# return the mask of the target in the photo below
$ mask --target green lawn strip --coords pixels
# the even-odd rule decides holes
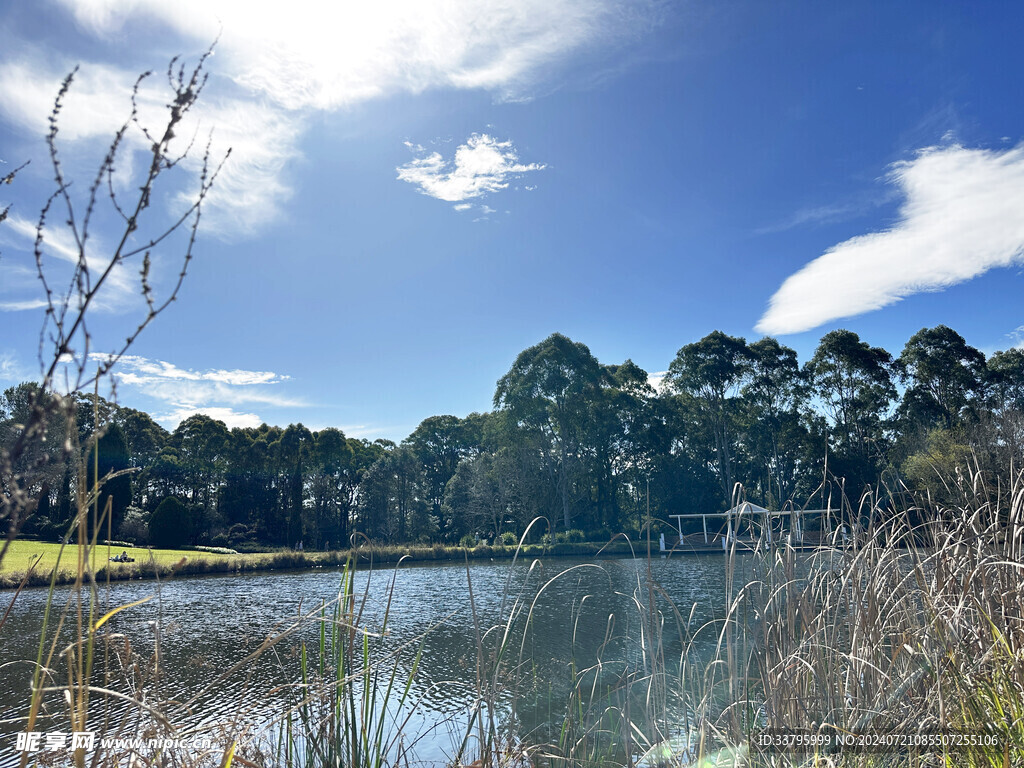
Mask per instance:
[[[138,577],[143,566],[153,563],[162,571],[170,569],[185,559],[186,563],[211,562],[234,560],[250,560],[254,563],[271,556],[265,553],[232,555],[216,554],[203,551],[115,546],[97,545],[91,552],[93,569],[98,571],[105,567],[109,568],[113,579]],[[78,564],[78,547],[73,544],[67,545],[61,555],[61,545],[57,543],[26,540],[16,540],[11,545],[0,567],[0,587],[10,587],[18,584],[27,570],[34,564],[32,584],[41,578],[47,578],[60,558],[58,580],[59,584],[73,581]],[[108,557],[119,556],[123,552],[134,559],[133,563],[109,562]]]
[[[101,545],[92,551],[93,565],[98,580],[106,580],[108,569],[112,580],[126,580],[159,576],[201,575],[272,570],[298,570],[343,566],[350,555],[354,555],[358,567],[392,564],[400,561],[415,562],[475,559],[511,559],[517,551],[514,547],[490,546],[484,545],[472,548],[439,545],[407,546],[363,546],[354,551],[310,552],[285,551],[261,553],[217,554],[192,550],[167,550]],[[60,544],[19,539],[13,543],[0,566],[0,589],[14,588],[18,585],[33,562],[39,559],[27,586],[45,586],[57,561]],[[592,543],[561,543],[548,546],[527,545],[518,552],[520,559],[553,556],[630,556],[631,550],[624,544],[603,545]],[[68,545],[60,559],[57,584],[72,583],[75,579],[78,553],[76,545]],[[111,562],[107,559],[123,552],[136,561],[131,563]]]

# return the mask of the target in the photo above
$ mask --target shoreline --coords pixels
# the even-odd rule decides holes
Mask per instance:
[[[287,571],[310,571],[328,567],[341,567],[351,558],[357,567],[394,564],[402,560],[410,562],[448,562],[461,560],[512,559],[517,555],[527,558],[544,557],[646,557],[646,547],[630,547],[628,543],[619,541],[605,544],[579,543],[532,544],[516,547],[481,545],[473,548],[439,545],[413,547],[393,546],[365,546],[354,549],[314,552],[240,553],[236,555],[222,555],[213,560],[200,551],[197,558],[172,565],[161,565],[151,560],[132,563],[111,563],[112,568],[105,564],[94,572],[95,582],[138,581],[212,575],[224,575]],[[57,578],[53,579],[53,569],[31,573],[23,588],[47,588],[53,580],[53,586],[73,585],[78,579],[78,572],[57,566]],[[25,579],[26,571],[0,573],[0,592],[15,592]],[[651,554],[666,554],[655,551]]]

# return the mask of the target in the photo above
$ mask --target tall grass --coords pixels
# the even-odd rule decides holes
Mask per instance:
[[[850,548],[819,552],[804,578],[796,578],[796,554],[788,547],[777,551],[767,562],[767,575],[758,585],[755,665],[765,721],[778,730],[809,729],[835,733],[910,733],[947,732],[993,735],[999,746],[908,752],[903,765],[1024,766],[1024,589],[1022,549],[1024,542],[1024,477],[1017,472],[1009,488],[986,489],[979,472],[961,487],[961,503],[941,510],[925,524],[912,506],[895,514],[879,505],[866,504],[853,519],[869,522],[854,525]],[[877,756],[844,756],[844,765],[875,765]]]
[[[417,674],[419,650],[408,670],[402,663],[403,645],[390,649],[384,641],[387,635],[395,580],[390,585],[383,619],[379,628],[371,631],[364,626],[363,613],[369,594],[369,580],[361,599],[357,598],[353,582],[354,568],[347,564],[343,573],[339,594],[331,606],[324,605],[314,620],[319,633],[312,654],[304,640],[301,644],[299,663],[300,681],[296,689],[298,699],[284,715],[274,757],[275,764],[292,768],[332,767],[375,768],[399,763],[406,758],[407,745],[403,743],[404,730],[416,706],[409,706],[412,686]]]
[[[724,557],[725,585],[714,620],[698,622],[696,606],[677,605],[654,578],[650,551],[627,595],[628,610],[607,614],[603,636],[581,643],[582,619],[599,594],[583,594],[566,609],[571,621],[563,688],[531,652],[538,608],[560,581],[600,567],[598,562],[573,566],[546,580],[536,559],[527,570],[511,568],[496,615],[481,612],[468,566],[466,610],[472,612],[473,632],[465,642],[475,650],[474,703],[467,714],[453,711],[437,725],[454,733],[448,765],[569,767],[684,765],[815,766],[969,766],[1001,768],[1024,765],[1024,480],[1019,472],[1006,487],[987,488],[979,474],[965,476],[959,503],[926,516],[910,503],[897,511],[869,496],[843,513],[850,536],[809,552],[764,536],[744,555],[735,541]],[[337,598],[294,620],[210,684],[241,674],[284,640],[298,642],[292,686],[262,749],[237,747],[242,722],[222,723],[224,746],[206,754],[178,755],[173,765],[256,765],[302,767],[418,765],[416,737],[411,724],[428,681],[417,680],[423,635],[399,643],[389,637],[396,577],[384,592],[383,618],[368,621],[369,583],[357,594],[354,560],[342,568]],[[183,733],[187,708],[161,705],[159,643],[150,657],[127,647],[127,639],[109,632],[108,618],[126,605],[103,610],[89,548],[101,546],[80,535],[77,580],[63,608],[48,602],[24,730],[36,730],[44,714],[74,730],[98,725],[105,735],[136,733],[142,728],[169,735]],[[755,735],[766,731],[826,734],[945,733],[994,736],[995,744],[868,753],[827,749],[782,752],[760,749]],[[527,728],[525,710],[549,712],[546,727]],[[168,754],[135,755],[136,765],[167,765]],[[89,754],[94,765],[119,765],[125,754]],[[81,750],[72,760],[84,768],[87,756]],[[528,552],[520,541],[512,563]]]

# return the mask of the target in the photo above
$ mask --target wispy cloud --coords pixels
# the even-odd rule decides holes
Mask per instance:
[[[107,279],[106,290],[98,293],[93,305],[100,311],[121,311],[140,302],[140,287],[137,279],[123,263],[118,263],[111,271]],[[45,227],[42,245],[43,253],[54,257],[66,265],[75,265],[79,259],[79,249],[70,231],[50,223]],[[3,226],[5,236],[10,237],[12,242],[17,241],[20,250],[31,253],[34,248],[37,234],[36,224],[16,215],[9,215]],[[110,259],[105,253],[102,239],[96,235],[91,235],[88,241],[86,263],[92,274],[97,275],[108,267]],[[41,299],[17,299],[0,302],[0,310],[15,311],[44,307],[47,303]],[[0,262],[0,272],[17,271],[24,278],[25,268],[14,263],[6,264]],[[54,282],[52,274],[49,281]]]
[[[206,229],[229,238],[250,235],[281,216],[281,204],[292,195],[286,172],[291,161],[300,156],[300,141],[311,111],[332,111],[396,93],[416,93],[442,88],[484,90],[501,100],[528,99],[537,84],[558,78],[559,66],[583,51],[611,51],[660,19],[659,0],[637,0],[627,12],[614,0],[498,0],[484,4],[471,0],[385,0],[375,3],[324,4],[313,0],[295,0],[283,14],[279,3],[262,0],[59,0],[83,30],[103,41],[156,28],[166,40],[178,35],[187,45],[202,46],[218,38],[215,71],[236,85],[201,101],[195,117],[202,136],[213,128],[215,155],[230,145],[234,153],[211,197]],[[28,52],[20,47],[0,64],[0,113],[42,135],[58,83],[73,63],[54,50]],[[62,136],[66,140],[106,138],[121,123],[136,74],[102,62],[84,63],[66,105]],[[430,181],[431,188],[454,196],[462,178]],[[144,94],[142,101],[144,120],[167,99]],[[192,135],[194,126],[182,127],[181,136]]]
[[[486,3],[469,0],[384,0],[380,2],[324,4],[315,0],[294,0],[282,14],[280,4],[269,0],[180,0],[172,4],[161,0],[61,0],[82,26],[101,36],[117,35],[131,18],[155,21],[203,44],[220,35],[219,53],[234,80],[289,110],[338,108],[396,92],[416,93],[439,87],[486,89],[514,98],[559,60],[586,46],[608,46],[644,27],[657,12],[657,2],[638,0],[628,14],[610,0],[498,0]]]
[[[408,182],[418,187],[422,193],[440,200],[459,203],[455,208],[460,211],[468,209],[463,201],[484,196],[507,188],[512,179],[519,178],[522,174],[543,169],[546,165],[535,163],[524,164],[519,162],[518,155],[511,141],[500,141],[487,134],[472,134],[467,141],[456,149],[453,160],[448,162],[439,152],[432,152],[396,169],[400,180]],[[416,152],[418,148],[407,142],[408,146]]]
[[[1024,350],[1024,324],[1016,328],[1006,336],[1012,341],[1013,348]]]
[[[158,415],[158,421],[173,429],[188,417],[198,414],[202,414],[223,422],[229,429],[238,428],[253,428],[258,427],[264,422],[257,414],[240,412],[228,407],[185,407],[179,408],[167,413]]]
[[[225,370],[217,369],[198,371],[183,369],[167,361],[153,360],[139,356],[125,355],[118,361],[118,370],[122,379],[127,382],[131,376],[131,383],[146,384],[158,381],[207,381],[236,386],[279,383],[288,380],[288,376],[268,371],[253,371],[238,369]]]
[[[1024,145],[1002,151],[967,148],[957,145],[922,149],[913,159],[893,165],[887,178],[904,196],[897,223],[889,230],[859,236],[838,244],[788,278],[778,290],[755,328],[761,333],[778,334],[802,332],[830,321],[885,307],[915,293],[940,290],[977,276],[990,269],[1020,262],[1024,247]]]
[[[186,369],[169,362],[137,356],[123,356],[116,366],[114,375],[120,388],[128,387],[145,396],[161,402],[167,410],[154,409],[157,420],[172,427],[192,413],[204,413],[228,421],[214,413],[233,414],[238,426],[259,425],[263,421],[257,414],[236,412],[236,406],[302,407],[306,403],[277,390],[275,386],[287,381],[288,376],[269,371],[255,371],[240,369],[218,369],[200,370]]]
[[[759,235],[776,233],[807,226],[819,226],[854,219],[866,214],[873,209],[889,203],[898,197],[898,190],[888,189],[880,193],[869,196],[863,196],[840,202],[802,208],[785,220],[754,230]]]
[[[22,367],[14,353],[10,351],[0,352],[0,381],[11,382],[20,382],[33,377]]]
[[[198,170],[207,137],[214,163],[231,148],[231,160],[225,164],[208,199],[204,229],[226,237],[248,233],[277,218],[280,204],[292,194],[285,180],[287,164],[299,154],[297,145],[302,125],[291,115],[258,100],[211,96],[200,100],[187,122],[178,128],[180,148],[195,137],[198,141],[187,162],[192,171]],[[128,116],[132,87],[138,74],[101,64],[89,64],[80,69],[63,105],[60,140],[107,142]],[[58,86],[70,66],[63,68],[35,53],[29,60],[0,63],[0,102],[7,117],[35,135],[43,135],[49,127],[47,121]],[[152,129],[166,121],[166,90],[157,77],[146,80],[138,95],[139,121]],[[147,151],[150,143],[140,130],[131,129],[126,135],[127,143],[115,179],[128,189],[134,153]],[[178,202],[183,208],[191,202],[191,191],[180,193]]]
[[[26,311],[44,308],[47,306],[47,301],[40,299],[32,299],[28,300],[0,301],[0,311]]]

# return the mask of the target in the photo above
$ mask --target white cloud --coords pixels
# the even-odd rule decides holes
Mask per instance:
[[[658,22],[658,0],[638,0],[627,9],[611,0],[394,0],[357,4],[294,0],[284,12],[279,2],[256,0],[60,0],[84,31],[107,42],[157,29],[164,40],[185,39],[177,47],[204,46],[218,38],[217,55],[210,68],[238,85],[231,97],[213,95],[211,86],[195,111],[201,138],[214,128],[215,157],[230,145],[234,151],[210,198],[205,229],[225,237],[249,236],[281,215],[281,204],[292,195],[287,179],[288,164],[300,155],[299,143],[311,110],[334,110],[395,93],[420,93],[429,89],[483,89],[506,101],[528,98],[539,81],[555,78],[558,64],[583,51],[607,52]],[[136,73],[96,62],[84,64],[67,99],[62,134],[65,140],[108,138],[124,119]],[[0,66],[0,111],[41,136],[59,83],[73,62],[51,49],[22,60],[9,59]],[[166,102],[165,95],[150,97],[148,90],[142,98],[143,119],[155,125],[154,111]],[[460,178],[432,182],[454,195]],[[121,182],[127,183],[129,162],[119,164]],[[191,137],[194,125],[178,132]]]
[[[459,203],[507,188],[510,180],[525,173],[543,169],[543,164],[521,164],[511,141],[499,141],[487,134],[472,134],[467,141],[456,149],[453,162],[449,163],[437,152],[433,152],[396,169],[399,179],[417,185],[423,194],[445,201]],[[456,210],[466,210],[460,206]]]
[[[104,289],[98,292],[93,304],[98,311],[122,311],[141,301],[140,286],[138,280],[123,262],[114,266],[107,278]],[[79,249],[70,230],[52,223],[60,218],[53,215],[44,230],[43,251],[68,265],[78,264]],[[36,223],[15,215],[9,215],[3,226],[5,231],[21,241],[20,247],[22,251],[33,252],[37,234]],[[95,276],[105,270],[110,261],[104,250],[103,242],[98,236],[91,234],[88,240],[86,263],[91,273]],[[43,307],[47,304],[41,299],[21,299],[0,303],[0,311],[15,311]],[[65,277],[56,275],[44,264],[51,286],[63,286]],[[0,263],[0,270],[16,270],[24,274],[24,269],[15,264],[7,265]]]
[[[668,371],[663,371],[659,372],[652,372],[648,374],[647,384],[658,393],[661,393],[664,380],[668,373]]]
[[[889,182],[897,186],[905,198],[896,224],[889,230],[859,236],[838,244],[788,278],[770,300],[770,305],[756,326],[758,332],[773,334],[798,333],[830,321],[885,307],[918,292],[940,290],[980,275],[990,269],[1020,263],[1024,247],[1024,144],[1004,151],[965,148],[955,145],[923,149],[911,160],[895,164],[888,173]]]
[[[238,428],[253,428],[258,427],[264,422],[257,414],[239,412],[227,407],[182,407],[167,413],[158,414],[155,420],[172,430],[188,417],[197,414],[202,414],[225,423],[229,429]]]
[[[32,378],[32,375],[25,371],[20,364],[15,354],[9,351],[0,352],[0,381],[20,382]]]
[[[230,147],[232,153],[206,202],[205,230],[228,236],[249,233],[279,216],[279,204],[292,194],[284,179],[288,163],[298,156],[297,142],[302,128],[296,117],[259,101],[210,96],[200,99],[191,115],[178,129],[179,152],[187,141],[196,140],[186,164],[192,173],[198,173],[207,138],[211,138],[211,162],[218,162]],[[132,87],[138,75],[104,65],[88,64],[79,70],[64,102],[59,141],[86,140],[106,144],[129,116]],[[49,129],[47,119],[65,71],[56,69],[52,62],[7,62],[0,66],[0,101],[7,116],[30,132],[41,136]],[[167,88],[157,75],[149,77],[139,91],[139,122],[153,130],[166,123]],[[131,176],[133,153],[147,152],[150,144],[141,131],[133,128],[128,131],[116,178],[122,190],[132,191]],[[179,204],[182,209],[192,202],[193,188],[179,193]]]
[[[31,299],[29,300],[0,301],[0,311],[25,311],[39,309],[46,307],[48,303],[44,300],[38,299]]]
[[[172,363],[138,356],[126,355],[119,360],[113,372],[119,388],[130,387],[142,395],[162,402],[169,410],[150,409],[157,413],[157,420],[172,427],[192,413],[203,413],[222,420],[230,426],[257,426],[263,421],[256,413],[234,411],[235,407],[245,405],[261,405],[279,408],[305,406],[304,402],[277,391],[274,386],[289,380],[288,376],[269,371],[253,371],[241,369],[212,369],[200,371],[181,368]]]
[[[258,384],[273,384],[288,380],[288,376],[268,371],[251,371],[238,369],[228,370],[215,369],[201,372],[180,368],[169,362],[131,355],[125,355],[118,362],[118,370],[122,379],[126,381],[131,377],[131,383],[146,384],[164,380],[197,381],[210,381],[235,386],[244,386]],[[130,373],[123,373],[127,367]]]
[[[340,428],[345,435],[349,438],[374,440],[375,439],[383,438],[389,435],[409,434],[415,427],[405,425],[393,426],[353,425],[345,425]]]
[[[62,0],[81,25],[101,36],[117,35],[130,17],[157,21],[202,44],[220,36],[218,51],[233,79],[287,109],[333,109],[396,92],[418,93],[430,88],[448,87],[492,90],[513,98],[555,62],[585,46],[606,46],[651,22],[657,5],[649,0],[638,0],[627,12],[610,0],[496,0],[484,4],[473,0],[382,0],[372,3],[324,3],[313,0],[293,0],[283,12],[280,3],[261,0],[89,0]]]
[[[1012,340],[1014,349],[1019,349],[1024,350],[1024,324],[1016,328],[1006,336]]]

